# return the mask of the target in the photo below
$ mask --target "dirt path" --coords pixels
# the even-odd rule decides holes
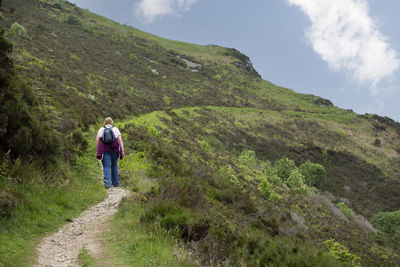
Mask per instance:
[[[33,266],[55,266],[59,267],[66,266],[80,266],[78,260],[78,256],[84,246],[92,256],[100,260],[99,262],[100,266],[113,266],[103,258],[106,254],[101,244],[101,235],[108,230],[108,226],[107,219],[117,211],[119,204],[123,197],[128,195],[128,191],[121,188],[110,188],[108,191],[108,198],[82,213],[79,217],[74,219],[73,222],[67,224],[56,233],[44,238],[38,247],[38,256],[37,263]]]

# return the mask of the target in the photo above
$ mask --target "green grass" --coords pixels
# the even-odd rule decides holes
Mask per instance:
[[[374,240],[355,225],[348,225],[334,216],[329,210],[322,209],[307,197],[303,198],[286,189],[268,174],[261,174],[262,165],[285,156],[296,161],[297,167],[308,159],[317,162],[326,168],[328,179],[324,181],[322,190],[343,190],[343,185],[336,182],[339,177],[347,176],[347,183],[353,188],[361,187],[358,173],[364,173],[364,179],[371,183],[378,179],[379,173],[370,173],[371,167],[359,158],[343,152],[336,146],[338,153],[328,148],[338,142],[354,152],[358,151],[356,128],[353,136],[346,133],[353,130],[335,117],[334,108],[331,116],[316,121],[304,115],[309,113],[300,111],[288,113],[251,107],[247,108],[206,106],[174,109],[168,112],[158,111],[131,118],[126,122],[121,122],[121,131],[126,132],[125,143],[128,150],[133,151],[120,165],[126,178],[126,182],[132,191],[145,193],[146,201],[141,193],[136,193],[136,198],[125,202],[123,206],[126,211],[121,211],[121,221],[128,219],[135,228],[140,221],[129,217],[132,213],[139,217],[152,217],[142,227],[152,229],[170,231],[169,225],[174,224],[178,229],[185,224],[198,236],[207,235],[200,242],[201,246],[200,257],[204,262],[219,261],[225,258],[234,263],[252,261],[254,257],[245,257],[247,244],[241,243],[248,238],[255,238],[247,245],[254,246],[253,242],[279,244],[280,238],[272,239],[270,233],[286,227],[299,227],[283,220],[275,222],[273,218],[284,218],[289,213],[294,211],[302,216],[308,229],[307,233],[299,233],[306,241],[301,246],[314,246],[330,238],[334,235],[353,252],[357,250],[365,263],[375,262],[373,252],[360,248],[374,246]],[[205,220],[186,221],[185,208],[180,212],[178,207],[170,219],[158,210],[169,210],[157,204],[161,201],[177,203],[189,210]],[[356,210],[363,211],[365,207],[376,209],[385,204],[376,198],[374,206],[360,196],[370,195],[366,190],[347,197],[351,202],[360,205]],[[279,201],[270,201],[260,193],[257,186],[263,175],[267,176],[273,190],[279,197]],[[253,220],[246,216],[258,212],[265,211],[268,216]],[[349,166],[358,167],[356,172],[348,172],[351,168],[343,166],[343,158]],[[161,129],[156,137],[148,127],[148,125]],[[283,258],[296,261],[296,255],[288,253]],[[230,165],[229,175],[220,170]],[[120,229],[129,227],[127,223],[119,225]],[[120,249],[127,240],[121,239]],[[215,245],[213,252],[209,251],[211,244]],[[245,253],[235,258],[243,248]],[[314,141],[314,145],[307,143],[310,138]],[[261,255],[255,256],[254,261],[261,259]],[[151,210],[148,214],[139,209]],[[297,242],[295,237],[288,242]],[[153,215],[155,209],[160,215]],[[152,196],[151,200],[147,201],[147,196]],[[171,235],[178,236],[172,230]],[[203,232],[208,226],[208,233]],[[131,255],[127,247],[127,255]],[[138,253],[143,253],[140,248]]]
[[[82,267],[93,267],[98,266],[95,258],[89,254],[88,250],[84,248],[83,248],[78,256],[78,258]]]
[[[113,261],[118,265],[127,266],[182,266],[180,267],[198,266],[191,262],[191,254],[184,249],[182,245],[174,236],[171,232],[166,230],[159,225],[142,223],[140,219],[144,215],[147,208],[147,198],[140,193],[134,193],[134,195],[125,199],[113,220],[111,222],[111,232],[107,234],[108,238],[107,246],[112,254],[115,256]],[[143,175],[136,175],[123,179],[124,184],[135,185],[135,191],[146,192],[150,191],[154,183]],[[134,173],[138,174],[140,167],[135,167],[135,169],[130,175]],[[141,165],[139,162],[135,164],[132,159],[128,161],[132,164]]]
[[[202,46],[164,39],[117,23],[61,0],[4,1],[2,14],[7,20],[0,20],[0,25],[8,32],[14,22],[24,26],[28,35],[39,37],[29,40],[19,35],[8,35],[14,45],[13,58],[18,72],[37,96],[39,109],[48,116],[37,116],[42,121],[50,121],[51,128],[66,140],[66,151],[76,155],[86,145],[81,134],[97,123],[101,125],[104,116],[112,116],[123,134],[127,156],[121,163],[121,179],[126,187],[135,193],[135,197],[126,200],[114,221],[111,245],[117,258],[121,253],[123,265],[184,264],[190,258],[174,237],[175,232],[164,225],[195,223],[187,234],[198,240],[202,247],[195,252],[205,262],[235,261],[249,263],[273,255],[263,249],[268,248],[287,259],[299,260],[297,250],[308,246],[321,249],[321,243],[333,237],[369,265],[379,265],[376,255],[380,250],[374,240],[354,224],[342,221],[327,209],[316,204],[307,197],[300,196],[285,188],[275,179],[269,179],[271,189],[282,198],[274,203],[263,198],[256,185],[263,176],[254,164],[247,166],[239,156],[245,151],[254,151],[255,158],[267,165],[283,157],[294,160],[298,166],[308,160],[324,165],[327,175],[320,189],[347,199],[351,209],[368,217],[381,210],[396,210],[400,204],[397,196],[400,146],[399,125],[384,118],[360,115],[332,106],[330,102],[316,96],[300,94],[261,79],[254,73],[236,66],[247,62],[247,57],[233,50],[215,46]],[[78,192],[85,183],[74,177],[91,164],[79,163],[75,170],[63,165],[55,167],[54,174],[41,172],[35,166],[28,168],[22,181],[15,179],[0,185],[3,200],[9,197],[18,208],[10,217],[1,220],[6,227],[1,231],[1,255],[24,262],[29,249],[34,249],[34,239],[56,228],[79,211],[95,197]],[[146,224],[137,220],[146,209],[150,210],[163,199],[182,207],[171,210],[183,216],[161,216]],[[278,233],[297,231],[288,241],[287,249],[281,248]],[[192,73],[178,55],[202,65],[198,72]],[[205,219],[196,223],[185,219],[189,213]],[[13,231],[11,225],[22,233],[4,234]],[[96,47],[87,48],[87,43],[96,43]],[[304,221],[293,215],[294,210]],[[15,9],[12,15],[9,11],[11,7]],[[24,224],[33,224],[29,229]],[[39,176],[54,177],[45,179]]]
[[[140,222],[140,218],[143,214],[146,205],[134,199],[129,199],[124,202],[113,221],[111,222],[112,228],[109,244],[110,252],[116,255],[115,259],[116,263],[125,266],[197,266],[190,262],[190,254],[187,253],[177,239],[175,238],[163,228],[152,225],[146,225]]]
[[[99,169],[97,160],[92,153],[88,153],[83,156],[79,157],[75,166],[60,166],[52,172],[55,177],[50,177],[49,173],[39,171],[36,165],[32,164],[25,164],[15,171],[20,174],[15,178],[11,178],[3,184],[6,192],[10,192],[19,199],[17,199],[20,204],[6,217],[0,219],[1,226],[0,231],[0,266],[28,266],[34,261],[36,248],[41,238],[46,234],[55,231],[67,221],[72,219],[88,207],[104,198],[106,194],[99,177]]]

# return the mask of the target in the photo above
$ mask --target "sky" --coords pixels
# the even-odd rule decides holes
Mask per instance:
[[[400,35],[400,18],[397,14],[400,9],[400,1],[394,0],[216,0],[68,0],[81,7],[116,21],[164,38],[203,45],[213,44],[237,49],[251,58],[254,67],[264,79],[297,92],[316,95],[330,100],[338,107],[352,110],[360,114],[373,113],[400,121]]]

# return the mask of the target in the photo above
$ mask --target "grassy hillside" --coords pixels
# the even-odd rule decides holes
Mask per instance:
[[[247,56],[234,49],[215,46],[201,46],[163,39],[114,22],[61,0],[4,0],[1,7],[0,24],[12,46],[13,74],[24,84],[25,94],[19,93],[18,102],[27,103],[19,114],[37,114],[27,119],[16,118],[17,125],[10,131],[9,116],[1,126],[8,132],[0,151],[3,155],[10,148],[13,160],[20,157],[24,163],[28,158],[12,141],[30,133],[40,125],[46,125],[56,141],[48,146],[51,153],[42,152],[39,145],[31,145],[28,154],[43,163],[44,156],[53,153],[53,168],[58,169],[56,162],[71,164],[87,149],[88,141],[84,136],[91,126],[96,125],[106,116],[112,116],[123,133],[128,156],[121,164],[125,174],[124,183],[137,193],[136,198],[126,201],[115,223],[123,227],[136,209],[132,206],[141,201],[140,224],[160,232],[160,228],[182,242],[201,264],[246,264],[250,266],[277,264],[297,266],[336,265],[361,262],[365,266],[391,266],[400,262],[398,242],[400,226],[384,223],[400,208],[400,125],[392,120],[374,115],[359,115],[336,107],[328,100],[311,95],[303,95],[261,79]],[[324,169],[327,176],[313,185],[304,170],[311,161]],[[11,84],[1,85],[5,92],[15,92]],[[34,141],[40,135],[40,128],[31,135]],[[371,219],[381,232],[373,228],[367,220]],[[113,245],[124,247],[129,239]],[[35,122],[26,124],[26,119]]]
[[[182,238],[198,255],[204,264],[228,262],[235,264],[242,262],[254,265],[266,258],[272,264],[283,262],[307,266],[336,265],[325,261],[307,248],[312,247],[321,253],[326,249],[324,242],[332,238],[361,257],[363,265],[391,265],[398,260],[395,251],[381,245],[386,244],[363,216],[355,214],[385,207],[367,198],[368,190],[354,189],[360,195],[344,197],[339,195],[334,196],[324,191],[335,193],[334,188],[341,190],[344,183],[340,178],[342,172],[359,187],[362,182],[361,177],[372,184],[379,171],[372,165],[348,152],[341,152],[317,146],[320,141],[317,129],[323,127],[317,124],[312,128],[312,122],[301,118],[301,113],[288,115],[280,112],[248,108],[209,107],[184,108],[166,112],[155,112],[132,119],[119,125],[125,134],[127,150],[133,152],[121,163],[129,184],[133,190],[152,198],[152,202],[146,204],[147,212],[141,217],[143,222],[160,224],[167,229],[175,229],[177,237]],[[272,175],[277,162],[283,155],[293,159],[298,167],[308,159],[325,166],[327,177],[318,187],[305,194],[296,193],[295,188]],[[268,181],[273,196],[263,194],[259,186],[264,180]],[[342,129],[325,127],[326,135],[335,136]],[[348,215],[342,206],[346,202],[353,210]],[[314,138],[314,144],[302,143],[303,139]],[[328,120],[323,120],[318,123],[337,124]],[[339,164],[348,171],[338,172]],[[340,147],[342,142],[336,141],[335,145]],[[296,130],[293,124],[296,119]],[[291,253],[291,248],[297,252]],[[302,125],[309,126],[302,129]]]

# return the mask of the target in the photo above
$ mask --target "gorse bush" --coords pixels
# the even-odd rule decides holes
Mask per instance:
[[[377,244],[374,244],[370,249],[370,251],[379,256],[379,258],[383,260],[383,261],[391,266],[396,266],[394,259],[398,257],[399,255],[392,250],[391,248],[382,246]]]
[[[132,62],[133,61],[137,60],[137,55],[133,53],[132,52],[129,56],[129,58]]]
[[[347,206],[344,202],[339,202],[336,206],[338,207],[340,211],[342,211],[343,214],[347,217],[348,217],[353,213],[352,209]]]
[[[257,165],[257,159],[254,151],[250,150],[245,150],[240,154],[239,159],[240,165],[251,170],[255,169]]]
[[[314,186],[319,187],[321,183],[326,177],[326,173],[325,169],[322,165],[308,161],[304,162],[299,168],[300,171],[304,178],[306,184],[310,186]]]
[[[262,179],[258,186],[258,189],[265,198],[269,199],[273,192],[271,185],[266,179]]]
[[[371,223],[373,227],[383,232],[394,244],[398,245],[398,243],[400,239],[400,209],[399,211],[389,212],[380,212],[374,215],[371,219]]]
[[[224,165],[226,166],[221,167],[219,171],[222,176],[226,179],[235,184],[239,184],[239,181],[237,177],[236,172],[235,172],[230,164]]]
[[[294,161],[287,158],[283,158],[275,162],[273,169],[273,174],[277,175],[280,179],[285,182],[289,177],[292,171],[296,169],[296,165]]]
[[[273,167],[269,164],[265,164],[263,172],[267,174],[267,175],[271,181],[275,181],[279,183],[283,182],[287,184],[294,192],[305,195],[308,195],[312,190],[305,182],[305,178],[300,169],[296,165],[294,161],[287,158],[283,158],[276,161]],[[313,174],[313,167],[310,173]],[[309,167],[309,164],[305,165]]]
[[[14,22],[10,27],[10,34],[13,36],[19,36],[26,39],[31,39],[25,27],[17,22]]]
[[[311,190],[304,182],[304,178],[300,171],[298,169],[294,169],[290,174],[287,180],[286,181],[287,185],[295,192],[300,194],[307,195],[311,192]]]
[[[361,266],[360,262],[361,258],[354,254],[350,253],[348,249],[344,246],[332,239],[328,239],[323,243],[327,246],[329,250],[329,254],[330,254],[347,265],[348,266]]]
[[[400,211],[396,211],[394,212],[380,212],[375,215],[371,218],[371,222],[375,228],[376,228],[388,234],[393,235],[400,233]]]
[[[271,201],[275,201],[280,199],[281,197],[281,196],[273,191],[271,183],[268,182],[267,179],[263,178],[265,179],[261,179],[261,181],[258,185],[258,189],[263,196],[265,198]]]

